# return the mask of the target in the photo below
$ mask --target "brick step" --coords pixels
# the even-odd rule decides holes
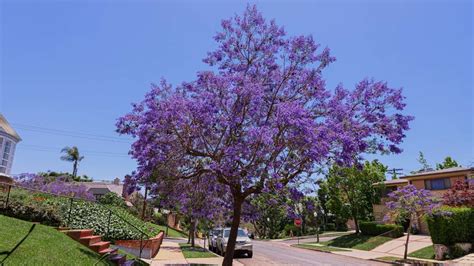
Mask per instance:
[[[92,236],[93,234],[93,230],[91,229],[82,229],[78,230],[68,230],[64,231],[66,234],[77,241],[82,237]]]
[[[107,249],[99,251],[98,253],[101,255],[103,255],[107,253],[113,254],[117,254],[118,250],[118,249],[107,248]]]
[[[84,245],[89,246],[96,243],[102,241],[101,236],[92,235],[92,236],[81,237],[79,240],[80,243]]]
[[[126,261],[127,260],[126,255],[118,254],[117,254],[110,256],[108,259],[108,260],[117,265],[123,265]]]
[[[93,250],[98,253],[101,253],[101,251],[108,249],[110,245],[110,242],[106,241],[100,241],[93,244],[89,245],[89,248]]]

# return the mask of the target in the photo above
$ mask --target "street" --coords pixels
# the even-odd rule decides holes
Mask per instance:
[[[334,254],[292,247],[291,246],[299,241],[296,239],[287,239],[289,240],[274,241],[253,240],[253,258],[246,258],[245,255],[235,258],[239,262],[245,265],[328,265],[386,265],[386,264],[378,262],[360,259]],[[300,243],[316,242],[316,238],[307,238],[305,239],[300,239]],[[337,236],[332,237],[322,237],[319,241],[329,241]],[[203,245],[202,239],[196,239],[198,244]],[[170,241],[184,242],[187,240],[175,240]]]
[[[257,240],[253,242],[254,247],[253,258],[236,258],[239,262],[245,265],[385,265],[382,263],[372,261],[357,259],[349,257],[322,252],[302,249],[289,246],[296,240],[276,242],[272,241],[259,241]],[[303,239],[304,242],[310,242]]]

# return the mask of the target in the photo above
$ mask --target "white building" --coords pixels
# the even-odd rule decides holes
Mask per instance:
[[[8,175],[10,174],[14,156],[16,145],[21,139],[17,132],[13,129],[5,118],[1,113],[0,115],[0,174],[4,174]]]

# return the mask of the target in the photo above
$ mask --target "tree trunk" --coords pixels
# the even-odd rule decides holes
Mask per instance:
[[[408,259],[407,258],[408,247],[409,241],[410,233],[412,226],[413,221],[413,217],[411,217],[410,220],[409,225],[407,231],[407,236],[405,246],[404,256],[404,260]]]
[[[147,193],[148,189],[146,185],[145,187],[144,202],[143,201],[142,212],[142,216],[141,218],[144,222],[145,218],[146,206],[147,197]]]
[[[233,216],[230,233],[228,240],[224,258],[222,266],[232,266],[233,256],[234,256],[234,252],[236,241],[238,230],[240,223],[241,211],[243,200],[244,199],[241,199],[239,195],[234,195],[234,205]]]
[[[358,219],[356,215],[352,218],[354,218],[354,222],[356,230],[356,234],[359,234],[360,232]]]
[[[78,165],[77,159],[75,162],[74,160],[73,167],[73,177],[76,178],[77,174],[77,163]]]
[[[191,231],[192,229],[191,238],[191,247],[195,248],[195,243],[196,227],[196,221],[193,219],[191,219]]]

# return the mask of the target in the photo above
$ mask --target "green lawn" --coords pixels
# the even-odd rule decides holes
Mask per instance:
[[[176,230],[172,228],[168,227],[168,236],[171,237],[181,237],[186,238],[189,236],[183,232]],[[163,231],[166,232],[166,226],[154,224],[152,223],[146,223],[149,225],[153,227]]]
[[[350,248],[362,250],[367,250],[365,251],[371,250],[380,245],[388,241],[393,240],[392,238],[380,236],[370,236],[351,234],[349,235],[344,235],[329,241],[323,242],[321,244],[334,247],[346,248]]]
[[[33,224],[25,221],[0,215],[0,265],[93,265],[99,261],[99,255],[55,229],[54,228],[38,224],[31,230]],[[101,261],[96,265],[110,265],[105,261]]]
[[[343,251],[350,252],[350,250],[348,250],[332,247],[322,245],[320,246],[313,244],[298,244],[294,245],[291,245],[294,247],[307,249],[319,251],[325,251],[329,252],[334,251]]]
[[[185,243],[181,243],[179,244],[180,246],[182,251],[185,258],[205,258],[216,257],[216,255],[204,249],[197,245],[196,244],[194,248],[192,248],[190,244]]]
[[[423,259],[434,259],[435,255],[433,246],[432,245],[421,249],[408,254],[408,257],[411,257]]]
[[[399,260],[401,260],[401,258],[389,256],[385,256],[387,257],[381,257],[376,259],[378,260],[386,262],[393,263]]]

